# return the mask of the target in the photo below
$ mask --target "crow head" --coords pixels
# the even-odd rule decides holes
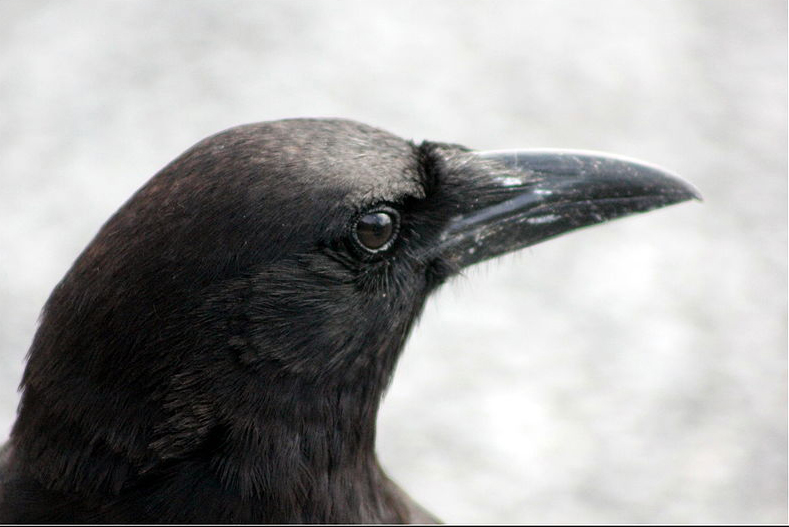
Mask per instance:
[[[281,521],[398,521],[408,516],[396,491],[377,466],[374,453],[376,408],[410,329],[430,292],[463,267],[580,227],[697,197],[691,186],[659,169],[633,161],[591,153],[559,151],[476,152],[456,145],[428,142],[417,145],[377,129],[349,121],[304,119],[245,125],[217,134],[195,145],[152,178],[107,222],[54,291],[45,308],[23,380],[24,395],[11,440],[19,473],[53,491],[72,496],[87,511],[122,511],[150,519]]]

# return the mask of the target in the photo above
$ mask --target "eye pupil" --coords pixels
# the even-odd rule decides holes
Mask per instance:
[[[392,238],[395,231],[395,220],[389,213],[380,211],[367,214],[361,217],[356,224],[356,236],[358,240],[363,246],[369,250],[377,250],[383,248]]]

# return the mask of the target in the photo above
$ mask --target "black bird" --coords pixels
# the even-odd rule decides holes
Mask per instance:
[[[0,481],[0,519],[4,522],[429,522],[435,519],[412,501],[381,470],[374,451],[377,409],[405,340],[429,293],[464,267],[581,227],[699,197],[690,185],[656,167],[612,156],[572,151],[476,152],[454,144],[424,142],[418,145],[372,127],[346,120],[296,119],[235,127],[199,142],[159,172],[108,220],[52,293],[44,309],[22,381],[23,396],[9,442],[3,447]]]

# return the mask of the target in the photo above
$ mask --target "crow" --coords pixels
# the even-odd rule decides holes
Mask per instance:
[[[375,455],[377,409],[408,335],[430,292],[468,266],[587,225],[700,197],[692,186],[661,168],[620,157],[584,151],[549,150],[475,151],[456,144],[408,141],[378,129],[343,119],[291,119],[238,126],[204,139],[175,159],[144,185],[103,226],[48,298],[28,355],[17,418],[0,456],[0,522],[223,523],[425,523],[437,521],[386,477]]]

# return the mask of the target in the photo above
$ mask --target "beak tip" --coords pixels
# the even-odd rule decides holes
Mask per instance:
[[[695,200],[704,203],[704,199],[699,189],[684,179],[671,173],[671,177],[679,184],[680,188],[678,189],[680,194],[683,199],[680,201]]]

